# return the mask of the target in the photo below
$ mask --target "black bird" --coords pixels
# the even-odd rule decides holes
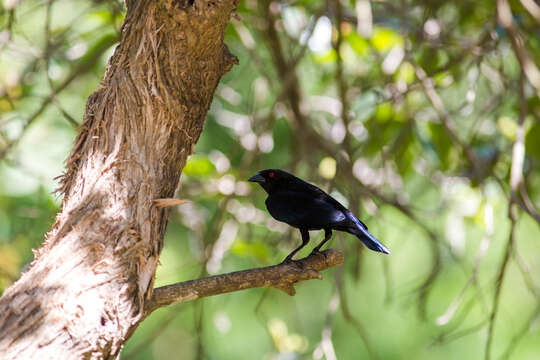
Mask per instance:
[[[357,236],[369,249],[387,254],[391,252],[369,232],[367,226],[358,219],[346,208],[336,200],[318,187],[302,180],[291,174],[279,169],[269,169],[260,171],[247,181],[258,183],[268,194],[265,204],[272,217],[299,229],[302,237],[302,244],[294,250],[285,258],[284,262],[291,260],[293,256],[310,241],[309,230],[325,230],[325,239],[312,250],[317,253],[323,245],[331,238],[332,230],[344,231]]]

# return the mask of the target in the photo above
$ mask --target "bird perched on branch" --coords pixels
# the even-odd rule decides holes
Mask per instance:
[[[344,231],[357,236],[369,249],[387,254],[391,252],[370,233],[366,225],[356,218],[354,214],[332,197],[316,186],[306,182],[291,174],[279,169],[268,169],[260,171],[247,181],[258,183],[268,194],[266,201],[266,206],[272,217],[299,229],[302,237],[302,244],[294,250],[285,258],[284,262],[291,260],[295,254],[310,241],[309,230],[319,230],[324,229],[325,233],[324,240],[314,248],[312,252],[317,252],[332,237],[332,230]]]

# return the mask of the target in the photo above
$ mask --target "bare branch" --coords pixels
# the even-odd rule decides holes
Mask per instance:
[[[341,268],[336,274],[336,280],[338,296],[340,303],[340,309],[345,319],[357,332],[365,346],[366,350],[369,355],[370,359],[379,359],[379,357],[374,349],[372,342],[370,340],[369,333],[366,328],[359,319],[358,319],[351,313],[350,308],[348,304],[348,298],[346,294],[345,284],[343,280],[343,272]]]
[[[537,305],[535,309],[532,313],[519,331],[512,339],[505,352],[501,357],[501,360],[509,359],[512,353],[515,349],[523,337],[524,337],[540,314],[540,305]]]
[[[29,116],[24,124],[20,136],[7,143],[4,147],[0,149],[0,159],[4,158],[12,147],[16,145],[21,139],[26,129],[46,110],[49,105],[55,101],[56,95],[65,89],[76,79],[81,75],[89,71],[96,62],[98,61],[102,54],[119,40],[115,37],[108,37],[93,53],[83,59],[73,70],[64,81],[55,88],[52,91],[41,103],[37,110]]]
[[[511,168],[510,173],[510,193],[508,209],[508,216],[511,226],[508,240],[505,249],[503,261],[500,267],[496,282],[493,308],[489,318],[488,337],[486,342],[485,359],[488,360],[491,358],[491,344],[493,340],[494,329],[504,277],[510,257],[513,251],[515,240],[516,223],[517,221],[514,207],[515,201],[515,196],[523,179],[523,166],[525,154],[524,135],[524,130],[523,126],[527,110],[526,98],[524,93],[526,70],[522,65],[519,84],[520,106],[520,115],[518,121],[518,127],[516,139],[513,147]],[[506,13],[511,11],[507,2],[503,0],[497,2],[499,20],[504,24]]]
[[[177,319],[180,313],[187,309],[187,306],[180,306],[169,312],[165,315],[164,319],[154,326],[152,330],[149,334],[144,340],[137,344],[127,353],[122,353],[122,359],[127,360],[133,359],[137,358],[140,353],[146,348],[153,344],[156,339],[166,331],[173,322],[173,321]]]
[[[473,169],[475,176],[478,180],[482,180],[483,170],[481,164],[476,155],[469,145],[459,138],[456,127],[445,108],[441,98],[437,92],[434,86],[433,80],[427,76],[426,72],[418,65],[413,60],[412,62],[415,68],[415,74],[421,82],[422,86],[427,97],[440,118],[444,129],[453,143],[457,146],[462,149],[465,155],[469,161]]]
[[[509,237],[504,252],[504,257],[497,276],[496,283],[496,287],[494,295],[494,301],[493,308],[489,317],[488,336],[486,343],[485,358],[487,360],[491,359],[491,344],[493,340],[494,328],[500,302],[502,286],[504,278],[507,268],[515,239],[516,219],[512,212],[512,202],[509,205],[509,215],[511,222],[511,227]]]
[[[341,105],[341,119],[343,122],[343,126],[347,129],[350,122],[349,111],[349,104],[347,100],[347,92],[348,90],[345,78],[344,71],[343,58],[341,52],[341,47],[343,40],[342,24],[343,18],[343,11],[341,1],[337,1],[334,3],[335,7],[335,27],[337,32],[337,36],[335,36],[335,41],[332,41],[332,46],[336,54],[336,78]],[[345,136],[343,140],[343,145],[346,151],[350,155],[351,154],[349,138],[349,131],[345,131]],[[327,5],[330,9],[332,1],[328,1]]]
[[[305,258],[288,263],[284,263],[272,266],[252,269],[187,281],[155,289],[151,299],[146,306],[145,317],[158,308],[179,302],[183,302],[220,294],[258,287],[275,287],[292,296],[296,293],[293,285],[300,281],[314,279],[322,279],[322,275],[318,272],[340,264],[344,261],[343,253],[333,249],[329,249],[317,254],[312,254]]]
[[[533,0],[520,0],[520,1],[523,6],[535,20],[539,23],[540,23],[540,6]]]
[[[526,47],[523,39],[513,19],[513,15],[509,4],[507,0],[497,0],[497,13],[498,21],[505,29],[508,32],[514,52],[520,64],[522,70],[531,84],[536,90],[538,95],[540,92],[540,71],[531,57]],[[527,10],[531,11],[528,7]]]

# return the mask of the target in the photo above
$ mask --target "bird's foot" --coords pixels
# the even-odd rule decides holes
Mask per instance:
[[[312,255],[316,255],[324,257],[326,260],[326,255],[323,251],[322,253],[319,248],[314,248],[310,254],[310,256]]]
[[[304,268],[303,264],[301,261],[293,260],[292,257],[287,256],[280,264],[281,265],[287,265],[294,266],[303,270]]]
[[[293,255],[292,257],[290,253],[280,264],[285,264],[294,262],[293,258],[292,260]]]

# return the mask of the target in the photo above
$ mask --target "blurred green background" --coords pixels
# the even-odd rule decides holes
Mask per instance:
[[[265,192],[245,180],[262,168],[284,168],[324,189],[348,206],[393,253],[389,256],[366,251],[354,237],[336,232],[330,246],[345,251],[345,264],[324,272],[324,280],[299,283],[294,298],[274,289],[254,289],[161,308],[145,320],[125,346],[123,359],[478,359],[486,357],[486,343],[491,336],[491,359],[536,359],[540,358],[540,220],[540,71],[540,7],[535,1],[436,1],[428,0],[267,1],[243,0],[237,9],[242,20],[231,20],[225,42],[240,61],[220,82],[202,135],[183,172],[178,197],[191,201],[172,210],[157,278],[157,286],[204,276],[279,263],[301,241],[298,232],[271,219],[264,207]],[[3,0],[0,11],[0,292],[16,280],[53,222],[61,200],[54,193],[60,175],[83,116],[86,98],[96,89],[118,40],[125,10],[122,3],[108,0]],[[323,234],[312,233],[313,243],[299,255],[307,255]],[[514,219],[508,214],[512,192]],[[512,166],[517,186],[510,188]],[[524,143],[524,157],[514,150]],[[510,25],[497,19],[509,14]]]

